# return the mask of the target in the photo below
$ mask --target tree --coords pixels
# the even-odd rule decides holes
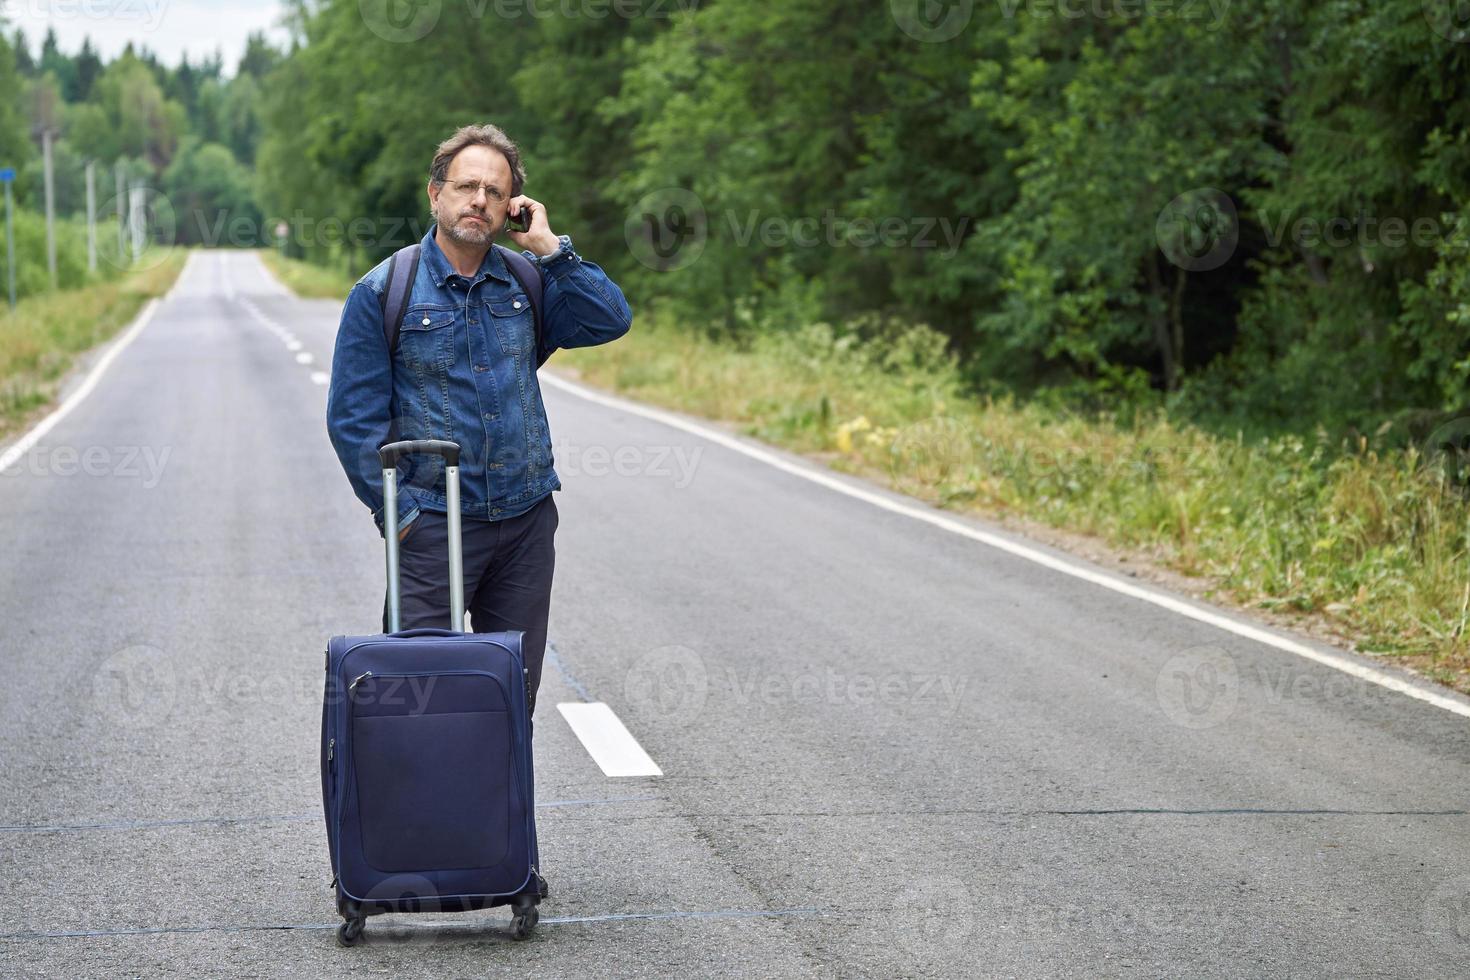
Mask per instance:
[[[74,62],[60,50],[54,29],[49,27],[42,43],[39,70],[42,74],[49,73],[56,78],[63,96],[71,100],[75,100],[76,84],[76,70]]]
[[[247,163],[253,162],[261,131],[259,112],[260,86],[254,74],[242,73],[233,79],[224,88],[215,110],[215,130],[237,159]]]
[[[999,234],[1006,262],[1005,303],[979,320],[980,329],[1011,349],[1067,359],[1076,369],[1097,375],[1118,364],[1154,364],[1160,385],[1171,392],[1181,385],[1192,330],[1209,331],[1212,325],[1186,314],[1191,271],[1203,271],[1199,255],[1169,254],[1174,233],[1192,235],[1215,222],[1223,235],[1239,235],[1228,208],[1209,189],[1238,189],[1256,181],[1272,156],[1263,143],[1260,55],[1200,25],[1145,17],[1119,31],[1088,25],[1072,34],[1073,49],[1066,59],[1051,61],[1041,55],[1060,38],[1044,20],[1026,21],[1011,46],[1010,82],[1000,94],[988,84],[998,74],[992,67],[979,75],[987,84],[977,95],[998,120],[1024,136],[1014,155],[1020,197],[1002,219]],[[1219,275],[1238,275],[1239,263]]]
[[[23,30],[17,28],[14,33],[11,45],[13,49],[16,69],[20,74],[28,76],[34,74],[36,67],[35,63],[30,53],[27,41]]]
[[[82,102],[91,98],[93,87],[103,68],[102,62],[92,47],[90,37],[85,37],[75,60],[75,92],[67,97],[70,102]]]
[[[178,243],[195,245],[247,247],[265,244],[261,216],[252,196],[249,175],[224,145],[190,140],[185,142],[163,176],[163,190],[173,208]]]
[[[156,171],[161,171],[172,159],[181,136],[187,129],[187,115],[179,103],[166,99],[151,70],[142,60],[126,53],[108,65],[95,84],[96,102],[103,112],[103,129],[86,134],[87,143],[101,159],[115,159],[120,156],[144,157]]]
[[[34,151],[28,132],[28,122],[23,112],[25,81],[18,72],[15,52],[4,38],[0,36],[0,165],[22,167]]]
[[[236,78],[248,76],[260,83],[279,63],[282,56],[280,51],[270,44],[263,32],[251,32],[247,37],[245,49],[237,67]]]

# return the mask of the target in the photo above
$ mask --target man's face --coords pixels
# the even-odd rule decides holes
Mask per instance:
[[[438,226],[454,241],[470,246],[485,247],[491,243],[506,221],[511,185],[511,171],[507,160],[498,150],[473,144],[457,153],[451,161],[444,184],[436,188],[431,181],[428,189],[433,215]]]

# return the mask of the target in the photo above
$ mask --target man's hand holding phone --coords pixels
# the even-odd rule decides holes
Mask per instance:
[[[560,247],[560,239],[550,230],[544,206],[539,202],[523,195],[510,198],[505,229],[507,234],[518,247],[534,252],[538,256],[550,255]]]

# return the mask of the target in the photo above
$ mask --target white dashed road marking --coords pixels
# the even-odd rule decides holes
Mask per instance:
[[[599,702],[571,702],[558,704],[558,709],[591,757],[608,777],[649,776],[660,776],[664,773],[644,750],[607,704]]]

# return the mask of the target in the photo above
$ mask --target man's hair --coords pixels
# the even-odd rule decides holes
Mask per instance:
[[[526,175],[518,147],[499,127],[489,124],[463,126],[438,145],[430,167],[429,179],[437,188],[447,181],[447,174],[451,161],[461,150],[474,145],[486,146],[500,152],[508,162],[511,172],[511,197],[521,195]]]

